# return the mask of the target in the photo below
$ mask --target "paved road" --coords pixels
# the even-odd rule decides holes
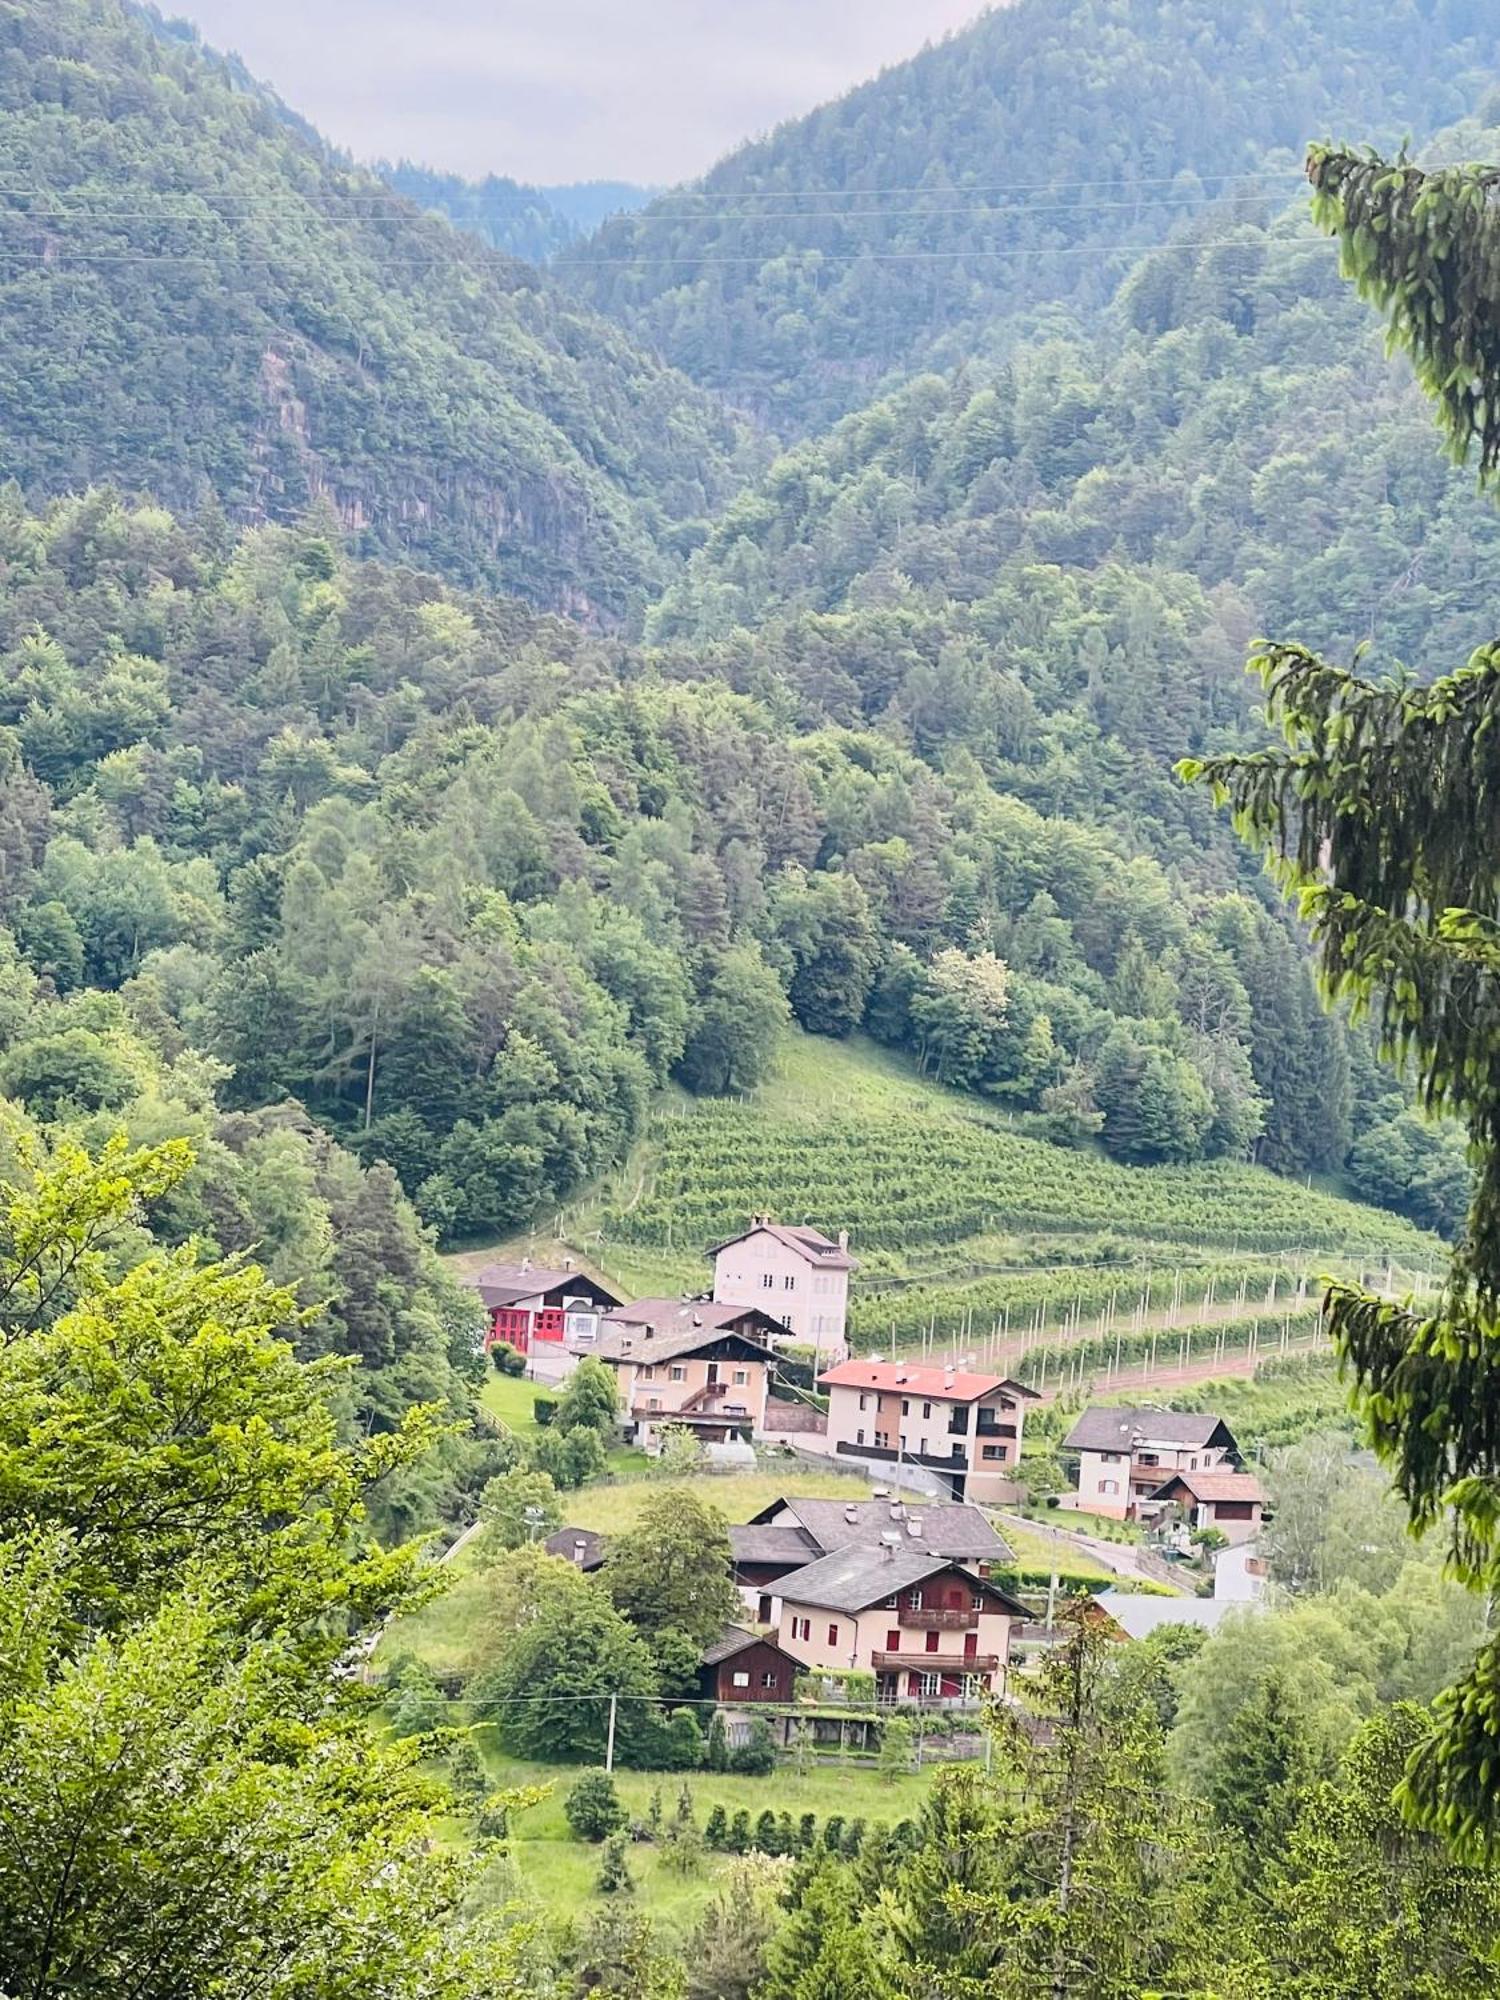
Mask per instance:
[[[1168,1586],[1162,1578],[1147,1570],[1138,1562],[1134,1546],[1056,1527],[1016,1515],[998,1511],[996,1518],[1002,1534],[1008,1524],[1022,1531],[1056,1543],[1061,1548],[1086,1553],[1115,1574],[1136,1582],[1149,1582],[1160,1587],[1180,1590],[1180,1586]]]

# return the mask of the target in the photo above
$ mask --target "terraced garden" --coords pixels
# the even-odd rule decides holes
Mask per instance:
[[[830,1043],[790,1034],[777,1076],[750,1100],[700,1104],[681,1098],[662,1111],[621,1169],[523,1245],[541,1258],[565,1245],[630,1294],[693,1292],[707,1282],[707,1246],[737,1231],[753,1211],[849,1232],[861,1265],[851,1292],[850,1338],[857,1351],[965,1354],[1002,1364],[1051,1388],[1064,1378],[1136,1382],[1160,1372],[1179,1379],[1201,1364],[1250,1367],[1264,1354],[1302,1349],[1316,1340],[1318,1281],[1329,1274],[1357,1276],[1393,1290],[1423,1289],[1426,1273],[1442,1268],[1445,1246],[1393,1215],[1240,1163],[1135,1169],[1028,1135],[984,1103],[925,1082],[871,1043]]]

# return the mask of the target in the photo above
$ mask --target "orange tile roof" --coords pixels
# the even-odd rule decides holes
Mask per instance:
[[[818,1376],[820,1386],[871,1389],[884,1392],[898,1391],[928,1399],[969,1403],[1002,1388],[1018,1396],[1033,1398],[1037,1393],[1012,1379],[990,1374],[950,1370],[941,1366],[850,1359]]]

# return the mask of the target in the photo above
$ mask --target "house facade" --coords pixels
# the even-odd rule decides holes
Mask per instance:
[[[800,1669],[800,1662],[773,1640],[743,1628],[730,1626],[704,1651],[699,1674],[699,1697],[728,1708],[755,1703],[790,1703],[794,1698],[796,1677]]]
[[[1010,1378],[915,1363],[848,1360],[817,1378],[829,1397],[828,1440],[831,1453],[868,1464],[910,1464],[935,1472],[955,1500],[1001,1501],[1012,1497],[1012,1480],[1020,1459],[1025,1402],[1036,1399],[1036,1392]]]
[[[704,1444],[752,1439],[763,1427],[772,1355],[762,1336],[764,1316],[752,1309],[718,1306],[708,1301],[643,1300],[609,1314],[593,1352],[615,1372],[628,1435],[649,1452],[659,1448],[661,1430],[670,1425],[686,1425]]]
[[[749,1616],[761,1626],[778,1624],[782,1612],[782,1581],[826,1555],[852,1546],[872,1550],[897,1545],[908,1551],[945,1558],[970,1574],[982,1576],[1013,1563],[1013,1552],[977,1507],[965,1504],[922,1503],[879,1492],[867,1500],[785,1499],[771,1503],[746,1524],[729,1527],[734,1578]]]
[[[1005,1691],[1013,1631],[1026,1617],[1025,1609],[995,1584],[939,1557],[887,1544],[876,1548],[854,1546],[833,1553],[782,1579],[777,1643],[809,1669],[841,1673],[853,1670],[872,1673],[881,1700],[974,1702],[987,1692]]]
[[[1134,1519],[1153,1510],[1152,1496],[1172,1472],[1236,1468],[1240,1460],[1237,1443],[1225,1422],[1213,1414],[1162,1410],[1147,1406],[1119,1407],[1093,1406],[1082,1413],[1063,1442],[1063,1450],[1078,1452],[1077,1506],[1113,1518]]]
[[[762,1215],[754,1218],[750,1229],[712,1249],[714,1302],[757,1307],[777,1323],[779,1337],[813,1347],[821,1358],[839,1359],[845,1354],[848,1284],[857,1261],[849,1254],[847,1232],[841,1230],[836,1241],[809,1227],[783,1226]]]
[[[1218,1529],[1232,1545],[1256,1540],[1260,1532],[1264,1507],[1264,1494],[1256,1478],[1240,1471],[1218,1468],[1176,1472],[1150,1495],[1153,1510],[1176,1520],[1181,1536],[1186,1537],[1196,1530]]]
[[[487,1317],[486,1348],[501,1342],[529,1355],[540,1342],[560,1354],[565,1348],[588,1350],[598,1337],[602,1316],[622,1303],[608,1288],[567,1264],[557,1268],[533,1267],[528,1258],[516,1264],[495,1264],[476,1273],[466,1281],[479,1295]]]

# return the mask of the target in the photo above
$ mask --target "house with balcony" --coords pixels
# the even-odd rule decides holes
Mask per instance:
[[[533,1266],[528,1258],[515,1263],[489,1265],[464,1281],[478,1293],[487,1317],[486,1348],[502,1342],[528,1355],[542,1342],[554,1353],[589,1351],[598,1335],[602,1316],[622,1303],[609,1289],[567,1262],[556,1268]]]
[[[888,1540],[875,1547],[850,1545],[782,1578],[777,1643],[811,1671],[873,1673],[879,1699],[968,1703],[1005,1690],[1013,1632],[1027,1616],[1024,1607],[996,1584],[942,1557]]]
[[[1261,1530],[1265,1499],[1263,1490],[1254,1475],[1223,1467],[1175,1472],[1150,1495],[1151,1511],[1185,1542],[1194,1532],[1215,1529],[1231,1544],[1255,1541]]]
[[[1211,1413],[1171,1411],[1145,1406],[1092,1406],[1083,1411],[1064,1440],[1062,1450],[1078,1453],[1077,1506],[1118,1519],[1140,1519],[1157,1511],[1151,1496],[1173,1472],[1237,1468],[1241,1459],[1235,1437],[1221,1418]]]
[[[773,1501],[745,1524],[732,1524],[729,1530],[735,1580],[750,1615],[760,1625],[774,1625],[780,1618],[781,1580],[823,1556],[848,1547],[879,1549],[895,1534],[904,1548],[942,1557],[980,1577],[1013,1564],[1014,1553],[978,1507],[961,1503],[922,1502],[911,1496],[879,1491],[866,1500],[792,1498]]]
[[[846,1351],[846,1321],[849,1277],[858,1265],[849,1253],[847,1231],[832,1240],[813,1227],[780,1225],[766,1215],[755,1216],[749,1229],[712,1248],[714,1302],[758,1307],[776,1323],[779,1338],[814,1347],[819,1356],[838,1361]]]
[[[687,1426],[704,1443],[749,1442],[763,1427],[773,1353],[766,1343],[766,1317],[757,1310],[707,1302],[654,1298],[610,1312],[593,1351],[615,1373],[628,1436],[649,1452],[659,1448],[661,1431],[669,1425]]]
[[[1025,1406],[1037,1393],[1014,1379],[938,1365],[850,1359],[820,1375],[819,1384],[829,1395],[828,1444],[831,1453],[873,1467],[900,1464],[929,1471],[955,1500],[1004,1501],[1014,1497],[1012,1478],[1020,1459]]]

